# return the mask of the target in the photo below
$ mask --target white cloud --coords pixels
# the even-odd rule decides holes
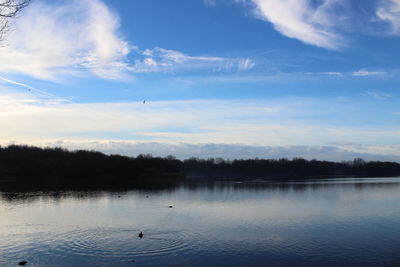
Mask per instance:
[[[400,0],[387,0],[385,1],[381,1],[382,5],[377,9],[376,14],[379,19],[389,23],[391,27],[391,29],[390,33],[396,35],[400,34]]]
[[[250,59],[216,57],[212,56],[195,56],[185,54],[179,51],[157,47],[140,51],[138,47],[130,44],[118,34],[120,24],[118,15],[113,13],[101,0],[75,0],[67,4],[61,5],[49,5],[44,2],[36,1],[26,8],[24,15],[17,20],[14,29],[7,38],[7,45],[0,47],[0,71],[4,73],[20,73],[41,79],[50,80],[62,79],[67,75],[80,76],[90,74],[106,79],[118,80],[130,78],[133,73],[168,71],[186,71],[202,69],[225,71],[248,71],[256,64]],[[128,61],[128,55],[133,59],[133,63]]]
[[[378,71],[369,71],[365,69],[360,69],[360,70],[352,72],[352,75],[355,76],[371,76],[382,75],[386,74],[386,72]]]
[[[255,62],[248,58],[244,59],[239,60],[238,66],[238,70],[241,71],[247,71],[251,69],[255,66]]]
[[[175,101],[155,101],[116,103],[93,103],[81,104],[52,101],[37,98],[29,94],[9,94],[3,84],[0,96],[0,122],[2,126],[1,141],[6,142],[12,140],[24,143],[33,143],[45,140],[124,140],[149,141],[165,143],[172,143],[182,142],[195,144],[204,143],[217,143],[265,146],[317,146],[332,142],[357,142],[371,144],[378,143],[382,141],[395,143],[400,140],[400,130],[397,126],[371,127],[361,125],[349,126],[353,123],[337,124],[354,111],[344,109],[342,102],[336,105],[329,100],[323,101],[319,99],[314,101],[300,98],[293,99],[255,100],[197,100]],[[364,115],[365,109],[355,108],[357,112]],[[359,121],[355,116],[354,121]]]
[[[230,72],[234,71],[243,72],[251,70],[255,66],[255,62],[248,58],[243,59],[241,58],[228,58],[208,56],[193,56],[185,54],[179,51],[155,47],[157,48],[144,50],[141,54],[144,58],[136,60],[135,64],[131,68],[133,72],[154,72],[176,70],[182,70],[184,71],[196,69],[210,69],[216,71],[225,71]]]
[[[158,62],[157,62],[152,58],[145,58],[143,61],[144,65],[147,67],[156,67],[160,65]]]
[[[384,92],[380,92],[368,91],[370,92],[366,92],[364,95],[372,97],[379,100],[384,100],[392,96],[390,95],[392,94],[382,93]]]
[[[250,59],[230,59],[208,56],[191,56],[178,51],[160,48],[146,49],[142,52],[136,47],[131,45],[118,34],[120,24],[118,16],[112,12],[101,0],[85,0],[81,1],[75,0],[68,4],[60,5],[49,5],[39,1],[35,2],[26,9],[24,15],[18,19],[14,29],[7,38],[7,45],[0,47],[0,70],[4,73],[21,73],[37,78],[49,80],[56,80],[68,75],[76,75],[81,76],[88,72],[101,78],[118,80],[129,78],[132,73],[166,71],[164,70],[219,69],[227,70],[226,65],[232,62],[238,71],[248,71],[255,65]],[[137,59],[133,64],[128,61],[128,54]]]
[[[181,63],[191,61],[195,61],[216,62],[220,62],[224,61],[224,58],[219,57],[199,56],[191,56],[175,50],[171,50],[158,47],[157,47],[152,50],[148,49],[146,49],[143,53],[143,55],[148,56],[153,58],[157,58],[163,62],[168,64],[177,63]]]
[[[257,13],[259,17],[272,23],[277,31],[288,37],[297,39],[305,43],[329,49],[338,49],[343,46],[343,41],[341,37],[334,32],[334,25],[337,20],[333,15],[331,11],[341,1],[337,0],[326,0],[321,4],[317,6],[313,6],[309,0],[251,0],[257,6]]]
[[[18,19],[14,29],[7,38],[7,45],[0,47],[0,72],[17,72],[43,79],[57,79],[60,74],[76,72],[78,68],[85,69],[100,77],[110,79],[120,78],[125,70],[129,68],[126,62],[126,57],[132,48],[128,43],[118,36],[119,21],[117,16],[110,11],[103,3],[97,0],[86,0],[82,1],[74,1],[62,6],[47,5],[42,2],[33,2],[25,11],[24,15]]]
[[[341,76],[344,74],[340,72],[321,72],[321,74],[323,74],[331,76]]]

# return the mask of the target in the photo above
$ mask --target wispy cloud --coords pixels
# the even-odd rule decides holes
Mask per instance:
[[[157,47],[153,49],[147,49],[141,52],[142,59],[138,59],[132,67],[132,72],[152,72],[176,70],[210,69],[214,71],[239,72],[243,72],[251,70],[255,66],[255,62],[248,58],[229,58],[210,56],[194,56],[185,54],[179,51]]]
[[[338,72],[334,71],[330,72],[310,72],[306,74],[316,75],[321,74],[323,75],[336,76],[344,78],[350,78],[353,76],[359,77],[376,76],[381,76],[386,75],[390,73],[390,71],[372,71],[365,69],[361,69],[351,72]]]
[[[247,71],[251,69],[255,66],[255,62],[251,60],[248,58],[244,59],[239,60],[238,65],[238,70],[241,71]]]
[[[380,71],[369,71],[365,69],[360,69],[360,70],[352,72],[352,75],[355,76],[371,76],[382,75],[386,74],[386,72]]]
[[[180,67],[178,66],[187,66],[188,64],[194,67],[193,65],[196,64],[201,68],[206,66],[215,65],[219,66],[225,59],[220,57],[200,56],[193,56],[187,55],[179,51],[166,49],[157,47],[153,49],[147,49],[141,52],[142,59],[136,60],[135,65],[131,68],[135,72],[150,72],[166,70],[175,69]]]
[[[341,76],[344,74],[340,72],[321,72],[321,74],[332,76]]]
[[[156,48],[152,50],[148,49],[143,52],[144,55],[154,57],[159,57],[163,60],[171,62],[180,63],[187,61],[193,60],[200,61],[210,61],[219,62],[224,60],[224,59],[220,57],[198,56],[194,56],[186,55],[178,51],[165,49],[157,47],[158,48]]]
[[[381,92],[371,91],[367,91],[369,92],[365,92],[364,95],[372,97],[379,100],[383,100],[387,99],[393,95],[390,94]]]
[[[277,31],[288,37],[297,39],[305,43],[329,49],[338,49],[342,47],[344,43],[343,38],[334,31],[334,23],[337,18],[333,16],[332,10],[335,9],[340,1],[338,0],[327,0],[318,5],[313,5],[309,0],[251,0],[256,5],[257,16],[272,23]]]
[[[33,93],[40,97],[44,97],[49,103],[50,101],[54,103],[67,102],[71,103],[73,102],[69,99],[65,99],[49,93],[45,91],[38,89],[26,84],[19,82],[0,76],[0,81],[4,82],[2,83],[7,83],[19,86],[25,88],[29,90],[29,92]]]
[[[400,34],[400,0],[387,0],[385,1],[381,1],[381,6],[377,9],[376,14],[379,19],[388,23],[389,23],[391,28],[390,33],[396,35]]]
[[[73,1],[63,6],[49,6],[42,2],[35,2],[25,10],[25,14],[19,18],[14,29],[9,36],[7,45],[0,47],[0,72],[17,72],[43,79],[57,79],[60,74],[73,73],[80,69],[84,69],[100,77],[110,79],[120,78],[125,70],[129,69],[126,59],[127,54],[133,49],[129,44],[118,35],[119,21],[118,16],[110,11],[100,0],[87,0],[83,1]]]
[[[308,44],[329,49],[339,50],[348,46],[350,38],[349,33],[372,35],[382,34],[400,35],[400,0],[377,0],[372,3],[365,3],[361,9],[357,1],[333,0],[321,0],[317,1],[311,0],[231,0],[237,3],[252,3],[255,8],[255,16],[272,24],[276,30],[287,37],[296,39]],[[385,22],[389,28],[385,31],[381,24]]]
[[[129,79],[134,73],[163,71],[170,70],[182,70],[205,69],[230,71],[234,68],[238,71],[249,71],[255,64],[251,59],[217,57],[213,56],[198,56],[188,55],[179,51],[157,47],[153,49],[146,49],[142,50],[126,40],[119,33],[120,23],[118,15],[114,13],[100,0],[87,0],[81,1],[75,0],[67,4],[59,5],[50,5],[44,2],[35,1],[17,21],[15,28],[8,37],[6,45],[0,47],[0,70],[4,73],[20,73],[41,79],[50,80],[56,80],[69,75],[81,76],[88,74],[94,75],[104,79],[118,80]]]

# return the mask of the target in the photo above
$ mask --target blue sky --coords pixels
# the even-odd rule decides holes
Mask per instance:
[[[165,155],[236,158],[263,157],[298,157],[340,160],[362,157],[371,160],[400,160],[400,114],[398,89],[400,84],[400,0],[394,0],[225,0],[156,0],[136,1],[120,0],[48,1],[34,0],[11,24],[11,28],[0,48],[0,102],[1,144],[19,143],[46,146],[61,146],[73,149],[96,149],[108,153]]]

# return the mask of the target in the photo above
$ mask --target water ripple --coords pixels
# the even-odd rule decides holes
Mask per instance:
[[[0,250],[6,260],[12,261],[16,259],[23,258],[32,260],[37,257],[48,257],[62,260],[82,258],[89,259],[94,262],[101,263],[113,262],[116,260],[119,262],[131,262],[139,259],[148,261],[158,256],[174,256],[178,254],[190,254],[199,245],[198,243],[201,238],[193,232],[182,230],[177,231],[173,230],[156,231],[149,229],[142,229],[144,236],[143,238],[138,238],[139,230],[135,229],[108,227],[97,227],[95,228],[72,229],[55,230],[47,232],[39,231],[35,233],[25,234],[11,234],[4,236],[0,245]]]
[[[93,256],[111,258],[109,257],[128,258],[143,256],[155,256],[165,254],[176,253],[179,251],[189,250],[194,244],[188,241],[195,239],[190,237],[188,233],[183,231],[168,232],[158,231],[144,231],[146,235],[142,239],[137,237],[138,231],[134,230],[116,228],[97,228],[91,229],[76,230],[62,233],[54,237],[55,250],[58,255],[63,256],[70,254],[85,256]]]

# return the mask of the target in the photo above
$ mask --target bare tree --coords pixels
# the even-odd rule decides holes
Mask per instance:
[[[9,28],[9,19],[15,17],[21,10],[27,6],[28,6],[31,1],[32,0],[0,0],[0,40],[2,40],[5,34]]]

